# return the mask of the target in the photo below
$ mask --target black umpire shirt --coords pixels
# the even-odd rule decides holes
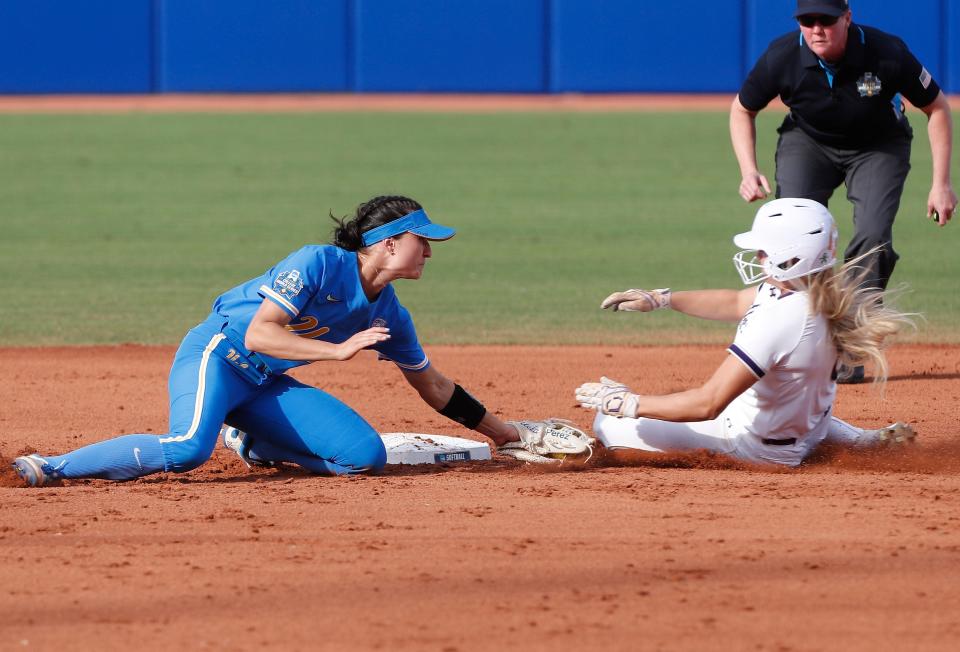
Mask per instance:
[[[894,134],[911,133],[902,111],[901,94],[917,107],[925,107],[937,97],[940,88],[900,38],[870,27],[851,24],[844,58],[833,66],[822,61],[807,46],[798,30],[775,39],[757,62],[739,92],[740,103],[749,111],[759,111],[778,95],[790,111],[781,129],[788,130],[797,126],[818,142],[835,147],[856,149]]]

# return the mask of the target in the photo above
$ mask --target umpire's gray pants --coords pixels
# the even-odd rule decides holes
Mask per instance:
[[[834,190],[842,183],[846,184],[848,200],[853,204],[854,233],[845,252],[845,260],[850,260],[878,246],[881,251],[861,263],[868,271],[863,285],[885,289],[899,257],[893,249],[892,228],[910,166],[911,133],[896,134],[865,149],[844,149],[818,143],[799,128],[781,130],[776,153],[776,197],[798,197],[816,200],[826,206]]]

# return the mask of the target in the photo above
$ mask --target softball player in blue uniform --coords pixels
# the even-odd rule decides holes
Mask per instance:
[[[360,205],[351,220],[338,220],[332,245],[308,245],[294,252],[260,276],[233,288],[216,299],[210,317],[187,333],[177,353],[169,377],[170,424],[167,435],[132,434],[93,444],[58,457],[36,454],[17,458],[12,465],[28,485],[38,486],[53,480],[82,478],[131,479],[158,472],[185,472],[209,460],[224,422],[224,442],[247,463],[292,462],[319,474],[345,474],[379,470],[386,462],[386,451],[378,433],[354,410],[323,390],[300,383],[283,372],[310,362],[348,360],[362,349],[373,348],[384,359],[392,361],[427,404],[446,416],[493,439],[506,450],[524,450],[531,453],[563,453],[571,450],[568,436],[539,422],[503,422],[485,409],[481,403],[433,367],[418,340],[410,314],[398,301],[391,283],[397,279],[418,279],[431,252],[431,242],[453,238],[455,229],[432,223],[417,201],[401,196],[382,196]]]

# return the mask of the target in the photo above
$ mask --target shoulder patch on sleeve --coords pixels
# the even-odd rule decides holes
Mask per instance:
[[[281,272],[273,282],[273,290],[286,299],[290,299],[296,297],[302,290],[304,286],[303,280],[299,270],[295,269]]]
[[[927,89],[932,81],[932,77],[928,70],[923,66],[920,75],[919,80],[923,88]]]

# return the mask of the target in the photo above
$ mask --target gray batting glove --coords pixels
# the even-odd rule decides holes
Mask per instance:
[[[581,407],[596,410],[604,414],[620,418],[637,418],[638,410],[638,397],[630,391],[626,385],[602,376],[601,381],[597,383],[584,383],[575,390],[575,397]]]
[[[671,304],[671,290],[666,288],[649,291],[640,289],[631,289],[609,295],[601,304],[601,309],[611,309],[615,311],[631,311],[648,312],[663,308],[669,308]]]

